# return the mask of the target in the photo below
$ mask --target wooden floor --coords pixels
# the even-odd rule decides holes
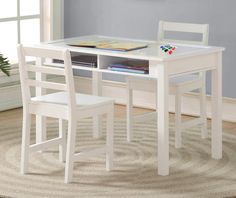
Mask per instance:
[[[21,120],[22,118],[22,108],[17,108],[19,109],[16,109],[5,111],[0,112],[0,124],[4,124],[4,121],[8,120],[8,116],[14,117],[17,122]],[[223,122],[223,132],[234,134],[236,134],[236,123],[228,122]],[[121,118],[125,118],[126,114],[126,107],[122,105],[116,105],[115,108],[115,116]],[[140,108],[134,108],[134,111],[133,111],[135,115],[142,114],[146,112],[151,112],[152,110]],[[182,116],[183,121],[184,120],[191,119],[191,116]],[[170,120],[174,121],[174,114],[170,113]],[[211,121],[209,120],[208,120],[208,126],[210,129],[211,125]]]

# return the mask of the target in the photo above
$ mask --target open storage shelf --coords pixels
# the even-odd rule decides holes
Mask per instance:
[[[90,71],[94,71],[106,73],[114,73],[122,75],[128,75],[126,74],[132,73],[133,76],[137,76],[144,77],[148,75],[149,75],[149,61],[136,59],[127,58],[112,56],[102,55],[98,55],[83,53],[75,52],[71,52],[72,61],[72,65],[74,69],[80,69]],[[122,71],[115,70],[117,71],[115,71],[111,69],[111,65],[125,63],[130,62],[134,63],[134,69],[135,67],[135,63],[142,65],[142,63],[145,67],[145,73],[139,72],[135,73],[128,70]],[[55,66],[60,67],[62,66],[62,61],[58,60],[55,60],[51,61],[51,64]],[[86,62],[83,65],[83,61],[88,61]],[[91,60],[91,64],[89,64],[90,59]]]

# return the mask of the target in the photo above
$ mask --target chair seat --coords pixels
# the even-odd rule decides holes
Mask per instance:
[[[170,85],[174,86],[178,86],[178,85],[187,83],[195,81],[199,81],[200,79],[198,75],[190,74],[188,75],[187,75],[176,77],[170,78]]]
[[[187,87],[187,90],[184,91],[191,91],[200,87],[202,83],[201,77],[200,79],[198,75],[190,74],[188,75],[181,76],[170,78],[169,82],[170,84],[170,92],[171,94],[175,94],[176,92],[176,88],[179,87],[183,87],[183,88]],[[157,83],[156,84],[156,79],[142,78],[135,77],[131,76],[130,76],[128,77],[127,78],[127,83],[129,84],[129,88],[131,89],[140,90],[151,92],[155,92]],[[191,87],[188,86],[191,84]]]
[[[175,85],[187,83],[193,81],[197,80],[196,81],[200,79],[198,75],[191,74],[187,74],[189,75],[186,75],[175,77],[170,78],[170,82],[169,80],[170,85]],[[129,76],[128,79],[129,82],[142,83],[148,83],[148,82],[152,83],[156,83],[156,79],[144,78]]]
[[[91,95],[83,94],[78,94],[77,92],[76,97],[76,102],[77,106],[81,107],[85,106],[102,105],[109,103],[114,102],[114,99],[103,97]],[[56,92],[58,93],[46,94],[48,95],[39,96],[32,98],[32,101],[39,102],[52,103],[54,104],[67,105],[68,99],[68,94],[65,92]]]

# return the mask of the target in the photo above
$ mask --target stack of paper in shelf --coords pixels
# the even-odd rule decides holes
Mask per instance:
[[[115,71],[126,72],[141,74],[148,74],[149,72],[149,66],[148,61],[134,60],[129,60],[118,63],[113,63],[109,65],[108,69]]]
[[[93,68],[97,67],[97,56],[87,55],[79,55],[75,56],[72,56],[72,64],[78,65],[80,66],[95,67]]]
[[[96,68],[97,66],[97,56],[89,55],[85,54],[87,55],[79,54],[81,55],[72,55],[71,60],[72,58],[72,63],[73,65],[82,66]],[[54,59],[53,63],[63,63],[63,61],[61,60],[56,60]]]

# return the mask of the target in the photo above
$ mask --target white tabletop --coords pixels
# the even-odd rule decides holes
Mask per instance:
[[[198,54],[205,54],[222,51],[225,49],[221,47],[205,46],[192,45],[182,44],[162,43],[158,43],[154,41],[137,40],[124,38],[109,37],[94,35],[87,36],[77,37],[72,38],[53,41],[52,42],[42,43],[48,46],[52,45],[54,47],[61,47],[70,49],[72,51],[91,54],[94,54],[110,56],[114,56],[139,59],[151,60],[160,61],[169,61],[173,60],[187,56],[195,56]],[[80,41],[99,40],[107,40],[105,39],[111,40],[111,39],[116,41],[123,42],[133,42],[148,45],[148,47],[146,48],[135,50],[125,52],[92,48],[80,47],[74,47],[67,44]],[[159,46],[169,44],[176,47],[176,50],[170,55],[162,50]]]

